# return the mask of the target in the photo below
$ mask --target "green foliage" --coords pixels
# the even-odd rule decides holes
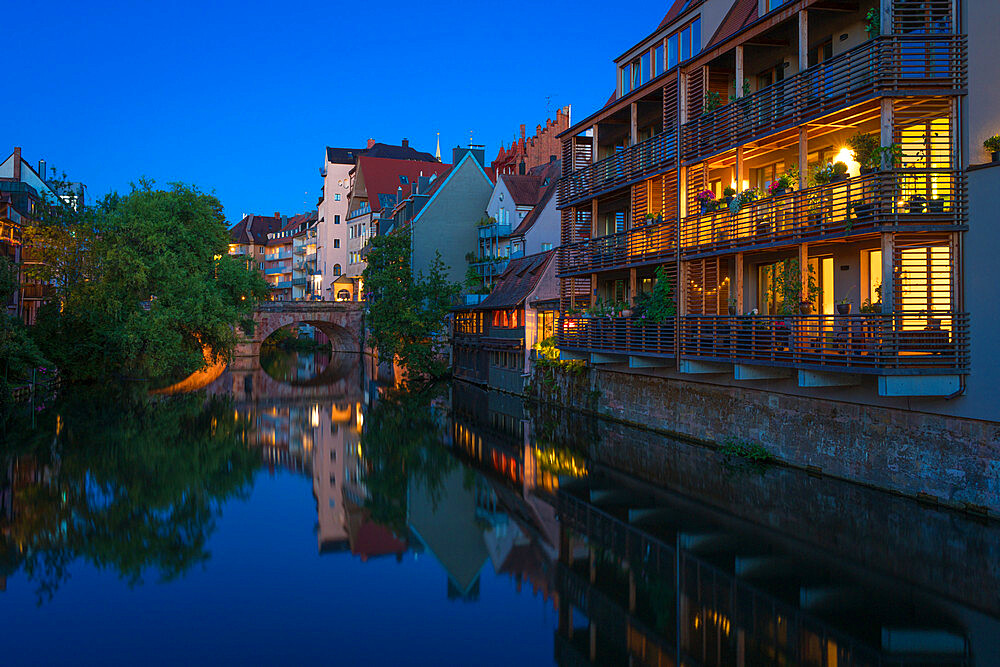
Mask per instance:
[[[848,146],[854,154],[854,158],[859,164],[861,168],[868,169],[874,169],[879,166],[881,155],[879,141],[876,136],[863,132],[858,132],[850,137],[847,141]]]
[[[449,282],[445,275],[445,267],[438,253],[426,277],[421,273],[413,277],[410,261],[410,233],[408,227],[390,234],[374,236],[367,258],[367,266],[363,274],[367,301],[367,320],[372,342],[382,358],[388,360],[398,358],[412,376],[440,377],[447,372],[447,364],[437,349],[446,335],[446,318],[460,291],[459,285]]]
[[[37,337],[44,351],[70,381],[90,381],[122,376],[158,379],[184,375],[204,365],[203,346],[216,358],[228,358],[239,338],[234,326],[251,331],[254,305],[268,293],[264,279],[242,261],[227,254],[229,237],[218,198],[181,184],[172,184],[167,190],[155,190],[151,182],[143,182],[125,196],[111,195],[94,207],[74,209],[52,202],[44,206],[37,222],[27,228],[25,235],[42,264],[32,265],[31,275],[52,285],[52,299],[38,314]]]
[[[4,419],[7,407],[11,402],[10,392],[13,386],[29,381],[32,369],[45,366],[49,364],[20,319],[0,310],[0,422]],[[5,257],[0,257],[0,304],[7,303],[19,286],[18,268]]]
[[[865,29],[870,39],[877,36],[881,33],[880,18],[879,10],[876,8],[870,8],[866,15],[866,24]]]
[[[485,285],[482,278],[476,268],[470,264],[466,271],[464,285],[468,293],[473,294],[488,294],[490,290]]]
[[[673,297],[673,287],[671,278],[663,266],[658,266],[656,270],[656,281],[652,292],[643,305],[644,313],[647,319],[653,322],[661,324],[671,321],[676,316],[676,309]]]
[[[782,261],[775,265],[765,267],[766,273],[771,282],[768,298],[776,303],[778,313],[782,315],[790,315],[799,314],[800,303],[804,301],[813,302],[820,293],[815,277],[813,268],[809,266],[808,285],[803,289],[799,259],[793,258]]]
[[[709,91],[705,93],[704,112],[702,112],[706,115],[721,107],[721,97],[719,93],[715,91]]]
[[[23,468],[44,471],[18,490],[18,512],[8,531],[0,535],[0,576],[20,570],[37,585],[40,601],[51,596],[68,577],[71,562],[82,558],[98,568],[112,570],[132,585],[140,582],[149,571],[162,580],[172,580],[210,557],[206,546],[224,500],[245,495],[260,463],[259,454],[245,445],[248,423],[237,420],[232,405],[195,395],[159,400],[119,393],[107,395],[89,390],[66,394],[55,407],[38,415],[34,428],[15,429],[0,450],[0,479],[15,461]]]
[[[434,406],[435,402],[442,397],[446,388],[442,384],[409,385],[406,391],[393,391],[376,403],[366,416],[365,427],[360,443],[364,465],[364,483],[368,493],[365,505],[372,520],[391,529],[397,536],[404,537],[407,533],[407,496],[411,481],[418,481],[435,501],[440,495],[445,477],[456,465],[455,460],[441,444],[443,437],[443,422]]]
[[[775,461],[775,457],[763,446],[758,443],[732,438],[721,444],[721,451],[728,456],[743,458],[755,463],[770,463]]]
[[[984,141],[983,145],[986,150],[990,152],[996,152],[1000,151],[1000,134],[994,135],[988,138]]]

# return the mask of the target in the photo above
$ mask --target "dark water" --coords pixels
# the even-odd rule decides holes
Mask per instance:
[[[837,481],[785,469],[750,467],[707,450],[634,429],[524,404],[518,399],[456,382],[404,393],[354,355],[319,359],[302,354],[229,369],[201,393],[151,402],[131,396],[68,395],[8,429],[0,458],[0,664],[276,664],[316,660],[341,664],[612,665],[1000,665],[1000,533],[996,526]]]

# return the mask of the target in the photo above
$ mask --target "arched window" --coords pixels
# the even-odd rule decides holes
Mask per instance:
[[[345,289],[343,289],[337,292],[337,301],[346,301],[351,299],[351,295],[349,291]]]
[[[341,265],[339,264],[335,264],[333,268],[333,275],[336,276],[340,276],[342,272]]]

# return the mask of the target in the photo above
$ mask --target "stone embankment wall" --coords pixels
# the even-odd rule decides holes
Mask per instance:
[[[989,511],[989,515],[1000,515],[1000,423],[965,419],[740,388],[622,373],[590,367],[581,373],[555,369],[537,369],[529,390],[534,399],[708,444],[720,444],[735,440],[760,444],[782,462],[816,472],[975,512]]]

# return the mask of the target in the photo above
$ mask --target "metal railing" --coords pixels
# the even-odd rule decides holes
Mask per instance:
[[[727,316],[691,315],[680,318],[680,357],[726,362],[796,367],[863,373],[913,375],[918,374],[967,373],[969,369],[969,317],[967,313],[931,312],[899,312],[888,314],[761,316]]]
[[[625,267],[639,264],[661,262],[675,259],[676,243],[676,220],[667,220],[652,223],[623,232],[584,241],[564,245],[559,249],[557,268],[560,275],[564,275]]]
[[[478,227],[478,235],[480,239],[495,238],[509,236],[512,229],[511,223],[491,223],[491,224]]]
[[[880,37],[756,92],[703,115],[682,126],[681,151],[684,162],[703,158],[774,132],[852,105],[885,92],[910,89],[959,91],[965,87],[966,59],[966,37],[959,35],[895,35]]]
[[[945,227],[965,224],[967,217],[965,175],[957,171],[920,171],[898,170],[850,178],[839,182],[766,198],[743,207],[735,214],[725,207],[685,218],[681,222],[680,241],[683,256],[742,250],[756,246],[803,242],[823,237],[870,232],[888,227],[937,226]]]

